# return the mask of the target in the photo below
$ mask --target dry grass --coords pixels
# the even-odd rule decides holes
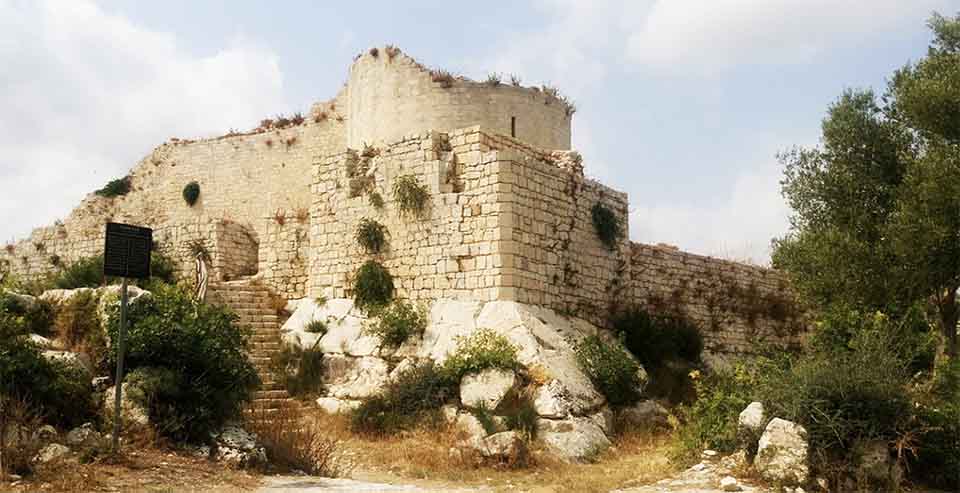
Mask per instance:
[[[295,217],[298,223],[305,224],[309,219],[309,209],[305,207],[300,207],[295,210]]]
[[[299,470],[309,474],[327,477],[339,477],[347,475],[352,468],[352,463],[339,452],[341,440],[332,436],[323,424],[309,416],[322,412],[315,409],[305,410],[293,404],[268,417],[265,413],[260,415],[255,414],[247,420],[246,429],[256,433],[266,449],[271,465],[291,471]]]
[[[108,491],[183,492],[211,492],[222,493],[253,490],[261,484],[259,474],[247,471],[233,470],[211,461],[159,448],[135,449],[131,447],[117,458],[105,457],[86,464],[78,463],[75,458],[39,466],[33,475],[6,491],[17,492],[50,491],[69,493]]]
[[[286,222],[286,211],[283,209],[277,209],[274,214],[273,219],[276,224],[283,226]]]
[[[573,492],[606,492],[620,487],[652,483],[676,471],[665,456],[669,446],[669,436],[644,432],[623,433],[616,438],[614,447],[599,457],[595,464],[567,464],[552,457],[536,443],[532,445],[531,456],[526,468],[511,468],[500,465],[481,464],[469,457],[462,458],[449,452],[464,436],[451,426],[442,425],[438,428],[427,426],[395,435],[374,439],[358,437],[350,432],[349,417],[320,414],[313,417],[330,437],[340,440],[346,455],[355,457],[354,478],[363,480],[413,483],[425,488],[448,486],[450,482],[456,482],[457,487],[486,486],[498,491]]]

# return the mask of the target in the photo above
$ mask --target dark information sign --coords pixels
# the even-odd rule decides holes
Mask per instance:
[[[104,275],[108,276],[143,279],[149,278],[152,241],[152,229],[148,228],[118,223],[107,223],[104,256]]]

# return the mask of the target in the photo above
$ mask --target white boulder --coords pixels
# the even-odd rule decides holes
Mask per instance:
[[[218,433],[212,435],[215,448],[214,459],[236,468],[247,468],[266,463],[267,459],[265,448],[257,442],[256,435],[250,433],[237,425],[227,425]]]
[[[349,400],[330,397],[320,397],[315,401],[320,409],[329,414],[346,414],[356,409],[361,405],[361,401],[357,400]]]
[[[490,369],[474,374],[465,375],[460,381],[460,396],[461,402],[465,407],[476,408],[484,407],[489,410],[493,410],[497,408],[508,393],[515,387],[517,380],[515,373],[511,370]]]
[[[136,425],[145,426],[150,424],[149,411],[140,403],[145,402],[145,397],[142,390],[138,386],[133,385],[129,382],[122,383],[121,402],[121,414],[122,422],[126,425]],[[107,422],[111,422],[114,418],[116,391],[116,386],[110,386],[104,393],[104,397],[102,407],[102,413]]]
[[[589,462],[595,460],[597,456],[609,447],[611,443],[601,428],[592,419],[575,417],[565,420],[552,420],[542,419],[538,420],[538,435],[550,451],[562,459],[571,462]]]
[[[68,456],[70,452],[69,448],[61,444],[56,443],[52,443],[43,447],[34,458],[34,462],[45,464]]]
[[[81,426],[73,429],[68,432],[65,438],[67,445],[74,447],[88,448],[95,447],[102,444],[103,438],[101,434],[97,431],[91,423],[86,423]]]
[[[808,474],[807,458],[808,446],[806,439],[807,433],[802,426],[792,422],[775,417],[766,427],[759,441],[757,453],[754,462],[755,467],[762,477],[771,481],[787,484],[798,484],[806,482]]]
[[[384,360],[374,357],[361,357],[357,358],[336,354],[328,354],[323,358],[324,373],[327,391],[330,396],[340,399],[362,399],[374,396],[380,392],[389,375],[389,366]]]
[[[534,409],[540,417],[555,419],[561,419],[568,416],[572,406],[568,395],[566,389],[559,380],[553,379],[536,389],[534,393],[533,400]]]
[[[754,401],[750,403],[740,414],[738,420],[738,430],[742,433],[757,434],[763,429],[765,418],[765,413],[763,403]]]
[[[485,428],[477,417],[469,413],[459,413],[456,418],[455,422],[457,429],[466,434],[469,440],[477,440],[486,437],[488,434]]]

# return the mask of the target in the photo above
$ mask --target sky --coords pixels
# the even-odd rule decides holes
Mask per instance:
[[[572,146],[583,154],[586,174],[630,195],[630,238],[642,242],[671,244],[692,252],[768,264],[771,239],[786,233],[789,211],[780,194],[777,151],[818,144],[820,122],[828,106],[846,89],[872,87],[882,92],[892,71],[924,55],[931,36],[925,24],[933,10],[952,15],[960,11],[960,0],[597,0],[344,2],[223,0],[101,0],[0,0],[0,243],[23,237],[34,228],[67,216],[86,194],[124,173],[168,137],[200,137],[253,128],[263,117],[307,110],[312,102],[331,98],[344,83],[353,56],[374,46],[393,44],[422,63],[483,81],[490,72],[519,75],[525,85],[554,84],[577,103]]]

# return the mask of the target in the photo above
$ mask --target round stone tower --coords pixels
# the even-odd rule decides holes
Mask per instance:
[[[514,137],[533,146],[548,150],[569,150],[572,112],[564,102],[540,90],[504,84],[481,83],[454,78],[443,78],[397,50],[392,58],[386,48],[362,54],[351,66],[346,90],[347,110],[347,146],[359,149],[364,143],[391,142],[403,136],[432,130],[445,131],[477,125],[496,133]]]

